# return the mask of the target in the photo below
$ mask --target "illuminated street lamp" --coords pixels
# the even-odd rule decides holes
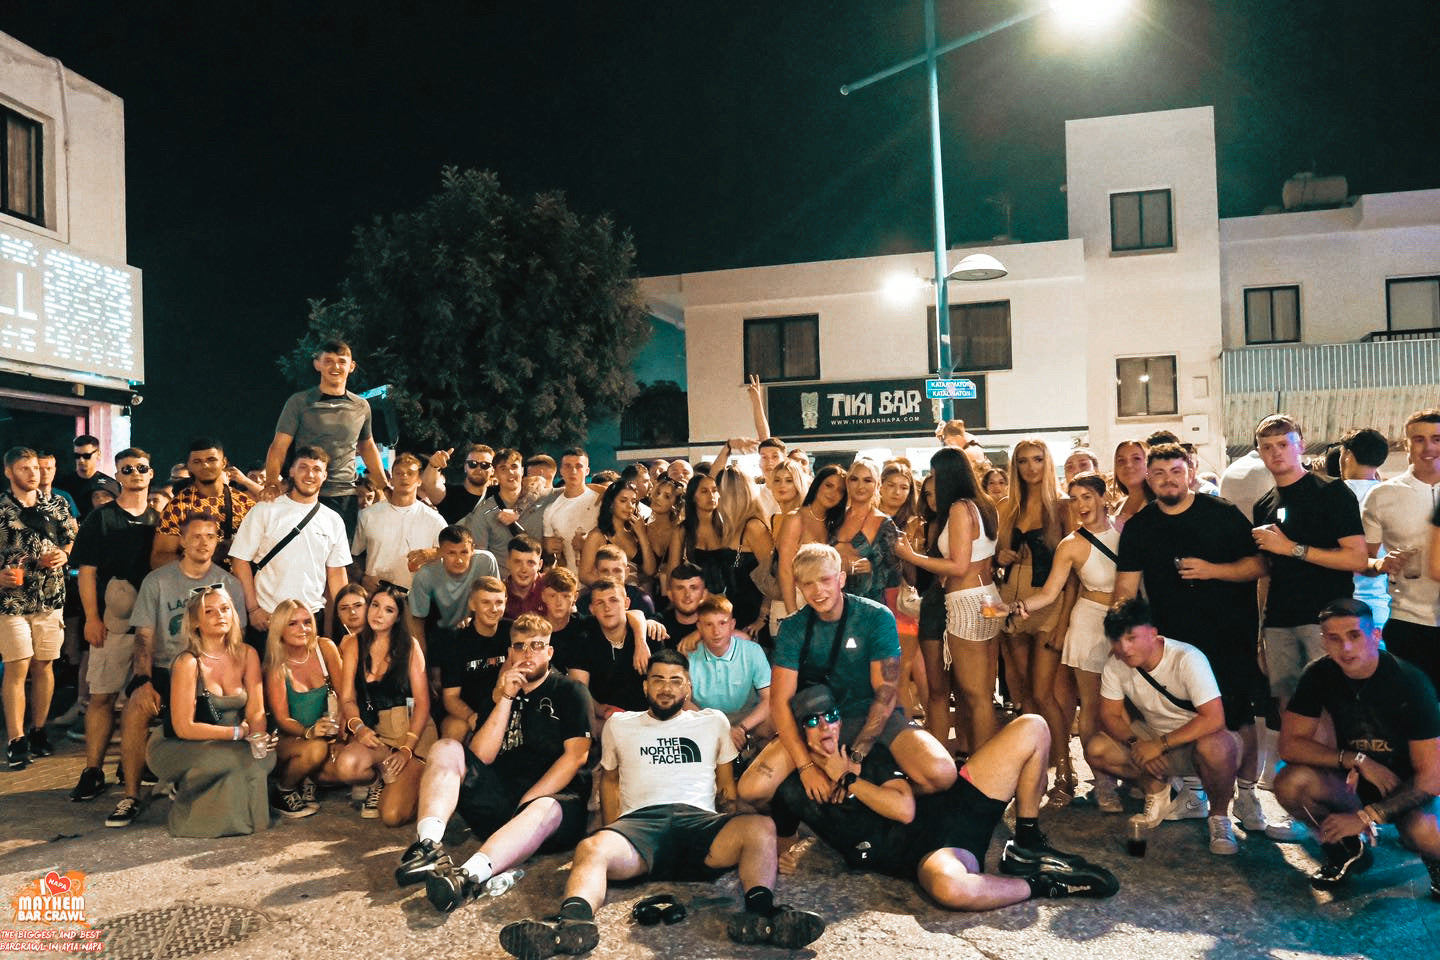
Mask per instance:
[[[988,280],[1006,276],[1007,270],[994,258],[980,253],[967,257],[952,270],[947,268],[947,246],[945,230],[937,64],[938,57],[1052,10],[1067,23],[1094,25],[1113,19],[1128,5],[1128,0],[1054,0],[1014,15],[990,26],[937,46],[934,0],[924,0],[925,32],[925,52],[857,81],[840,86],[841,95],[845,95],[922,64],[926,66],[929,106],[935,246],[934,253],[934,276],[944,280],[936,283],[938,348],[936,375],[951,375],[948,280]]]

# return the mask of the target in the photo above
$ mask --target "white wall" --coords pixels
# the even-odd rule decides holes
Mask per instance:
[[[1117,442],[1166,427],[1201,445],[1202,462],[1211,466],[1224,463],[1219,427],[1220,401],[1218,359],[1221,347],[1220,260],[1213,109],[1206,107],[1165,112],[1069,121],[1066,125],[1067,199],[1070,235],[1084,241],[1085,297],[1092,333],[1087,354],[1088,408],[1092,447],[1106,460]],[[1173,250],[1112,253],[1109,197],[1113,193],[1165,188],[1172,191]],[[1116,358],[1127,356],[1164,356],[1176,355],[1178,416],[1117,419]],[[1186,433],[1182,420],[1186,415],[1208,417],[1209,435]]]
[[[1440,190],[1362,196],[1354,206],[1335,210],[1307,211],[1228,219],[1221,223],[1221,263],[1224,301],[1223,314],[1224,344],[1227,349],[1245,347],[1244,290],[1248,287],[1299,285],[1300,333],[1303,343],[1337,343],[1357,340],[1370,332],[1386,330],[1386,278],[1440,274]]]

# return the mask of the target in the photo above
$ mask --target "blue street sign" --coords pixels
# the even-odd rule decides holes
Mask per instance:
[[[969,379],[926,379],[926,394],[928,399],[975,400],[978,396],[977,387],[974,381]]]

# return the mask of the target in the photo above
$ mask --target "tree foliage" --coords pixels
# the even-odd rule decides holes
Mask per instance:
[[[349,342],[359,363],[351,389],[389,384],[404,448],[430,450],[476,441],[527,449],[583,442],[591,419],[620,411],[636,391],[630,363],[651,329],[634,280],[635,251],[630,236],[605,216],[586,219],[570,210],[559,192],[540,193],[527,201],[505,194],[493,172],[445,168],[441,190],[416,209],[356,229],[349,273],[335,302],[312,301],[308,330],[279,365],[299,385],[315,383],[311,360],[317,344],[336,336]]]

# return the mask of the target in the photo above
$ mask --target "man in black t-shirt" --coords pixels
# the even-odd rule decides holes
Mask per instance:
[[[1120,542],[1114,597],[1116,601],[1137,596],[1142,580],[1158,633],[1197,646],[1208,658],[1221,693],[1227,728],[1239,732],[1243,744],[1238,779],[1253,784],[1258,779],[1258,753],[1254,718],[1265,705],[1254,702],[1263,683],[1257,662],[1258,614],[1255,583],[1266,571],[1255,544],[1250,521],[1229,500],[1191,492],[1189,459],[1182,446],[1166,443],[1150,448],[1147,457],[1147,482],[1157,498],[1125,523]],[[1187,795],[1177,809],[1183,818],[1207,817],[1210,811],[1196,785],[1187,781]],[[1253,797],[1253,787],[1241,804],[1247,807]]]
[[[438,451],[430,456],[421,477],[421,489],[427,499],[441,514],[448,524],[458,524],[470,513],[483,497],[493,478],[495,450],[485,444],[471,443],[465,453],[463,483],[456,485],[447,485],[443,472],[447,468],[454,453],[454,448]]]
[[[1318,833],[1327,862],[1311,877],[1316,887],[1332,887],[1368,867],[1372,858],[1365,840],[1378,824],[1395,823],[1404,844],[1418,851],[1430,874],[1432,897],[1440,898],[1440,826],[1435,796],[1440,793],[1440,709],[1434,687],[1418,668],[1379,649],[1380,637],[1368,605],[1353,599],[1341,599],[1328,604],[1318,615],[1327,657],[1308,665],[1282,718],[1280,749],[1287,766],[1276,777],[1275,796],[1293,816],[1304,818]],[[1332,718],[1338,750],[1319,730],[1322,711]]]
[[[416,841],[405,851],[395,875],[399,886],[425,881],[428,900],[439,910],[450,911],[479,897],[491,875],[503,872],[537,852],[571,849],[584,835],[591,784],[587,764],[591,748],[589,695],[582,685],[551,670],[550,623],[536,614],[523,614],[512,626],[504,663],[493,688],[495,707],[466,744],[454,739],[439,740],[431,749],[420,786]],[[447,822],[457,809],[475,834],[483,839],[479,850],[457,868],[440,844]]]
[[[441,735],[453,739],[460,739],[477,730],[494,706],[492,694],[506,658],[510,639],[511,623],[502,620],[506,599],[505,585],[496,577],[481,577],[473,584],[469,604],[471,618],[457,625],[454,631],[436,639],[435,659],[439,666],[445,716],[441,723]]]
[[[1254,540],[1268,560],[1269,580],[1263,624],[1263,642],[1271,692],[1284,710],[1305,665],[1325,654],[1315,612],[1331,600],[1353,596],[1354,574],[1365,569],[1368,561],[1358,502],[1345,482],[1322,477],[1305,469],[1301,459],[1304,447],[1299,425],[1282,413],[1262,419],[1254,434],[1257,449],[1276,486],[1259,498],[1253,510]]]
[[[681,641],[697,630],[698,608],[707,595],[702,571],[695,564],[681,563],[672,570],[667,587],[667,604],[659,613],[659,619],[669,636],[664,645],[671,648],[677,648]]]
[[[917,796],[886,747],[877,744],[857,763],[840,742],[840,710],[826,685],[811,685],[795,695],[790,705],[813,763],[836,783],[835,793],[824,803],[809,798],[797,770],[782,783],[772,804],[782,871],[794,872],[792,849],[802,820],[851,866],[917,882],[928,896],[947,909],[990,910],[1033,898],[1075,896],[1108,897],[1119,890],[1113,874],[1077,856],[1051,849],[1037,823],[1051,741],[1047,724],[1038,715],[1025,715],[1013,721],[969,758],[954,785],[943,792]],[[985,858],[994,828],[1013,796],[1017,810],[1016,839],[1007,842],[999,865],[1004,876],[984,875]]]
[[[591,590],[591,619],[584,622],[584,631],[569,667],[569,676],[588,687],[594,705],[596,730],[615,712],[648,709],[644,691],[644,672],[650,653],[660,645],[637,637],[637,630],[627,616],[628,598],[622,582],[611,579],[602,579],[593,584]]]

